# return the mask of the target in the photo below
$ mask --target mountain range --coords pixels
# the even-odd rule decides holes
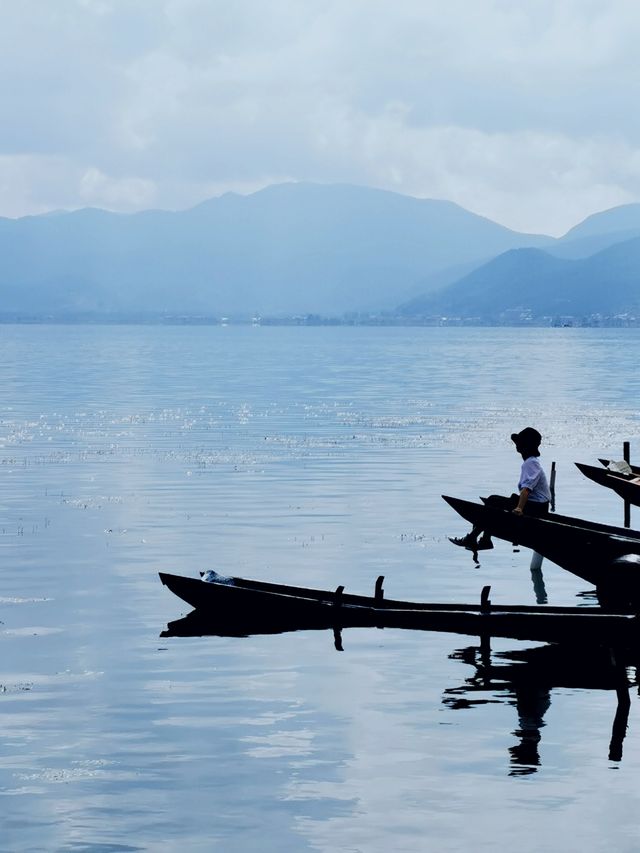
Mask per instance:
[[[544,249],[526,248],[510,250],[468,272],[435,293],[426,293],[398,307],[399,313],[408,316],[442,315],[499,319],[518,312],[532,317],[561,316],[583,317],[593,315],[610,316],[629,314],[640,317],[640,205],[627,205],[590,217],[559,240]]]
[[[461,311],[467,316],[494,314],[519,304],[544,313],[578,311],[635,305],[634,286],[640,239],[640,205],[628,205],[591,216],[560,239],[516,232],[446,201],[425,200],[365,187],[295,183],[275,185],[247,196],[229,193],[185,211],[148,211],[127,215],[92,209],[0,220],[0,313],[4,318],[157,316],[165,314],[247,318],[253,315],[284,317],[300,314],[342,315],[348,312],[400,312],[408,316]]]
[[[510,312],[519,312],[533,317],[554,316],[584,317],[598,314],[604,316],[631,314],[640,317],[640,236],[614,245],[585,259],[568,260],[537,249],[519,249],[506,252],[460,279],[439,293],[421,297],[401,306],[400,313],[411,316],[444,315],[498,319]]]

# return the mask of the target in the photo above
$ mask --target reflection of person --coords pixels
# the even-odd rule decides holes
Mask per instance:
[[[509,747],[512,768],[509,775],[514,776],[534,773],[540,764],[540,757],[538,748],[541,738],[541,728],[545,727],[544,716],[551,704],[550,689],[543,685],[534,685],[521,684],[514,687],[519,726],[513,733],[519,739],[519,743]]]
[[[539,448],[542,438],[539,432],[531,427],[527,427],[519,433],[512,433],[511,438],[523,460],[518,485],[518,494],[511,494],[510,501],[512,512],[518,515],[526,515],[542,516],[548,513],[551,495],[546,475],[539,461]],[[466,536],[450,539],[453,543],[474,552],[494,548],[490,535],[483,531],[482,526],[476,525]],[[486,501],[487,505],[502,503],[505,499],[498,496],[491,496]]]

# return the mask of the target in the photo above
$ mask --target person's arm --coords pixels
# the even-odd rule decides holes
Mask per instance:
[[[519,499],[516,507],[513,509],[513,513],[520,515],[522,515],[530,493],[530,489],[523,487],[520,492]]]

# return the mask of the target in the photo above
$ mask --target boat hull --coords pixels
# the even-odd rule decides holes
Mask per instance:
[[[640,602],[640,565],[632,558],[640,556],[640,533],[623,528],[611,527],[570,517],[551,514],[541,517],[514,514],[504,505],[477,503],[447,496],[442,497],[468,522],[481,527],[493,536],[530,548],[563,568],[594,585],[604,595],[617,595]]]
[[[450,633],[484,637],[497,637],[544,642],[565,642],[579,644],[633,645],[637,641],[640,626],[635,614],[606,612],[598,608],[570,608],[539,606],[492,606],[485,596],[481,604],[411,603],[358,596],[231,578],[232,583],[218,583],[162,573],[161,580],[171,590],[197,609],[183,619],[170,623],[163,636],[239,636],[327,628],[337,631],[350,627],[391,628]]]
[[[640,506],[640,483],[634,482],[635,474],[631,476],[612,472],[604,468],[600,468],[596,466],[591,466],[580,463],[575,463],[580,472],[589,479],[613,491],[631,504],[636,506]]]

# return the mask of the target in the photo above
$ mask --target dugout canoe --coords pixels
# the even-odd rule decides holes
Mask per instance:
[[[628,603],[632,608],[640,601],[640,533],[623,527],[616,527],[552,513],[545,517],[521,516],[513,513],[506,498],[499,504],[478,503],[443,495],[444,500],[467,521],[482,528],[495,537],[530,548],[561,567],[594,585],[602,599]]]
[[[605,468],[601,468],[580,463],[575,463],[576,466],[584,476],[600,485],[610,489],[632,505],[640,506],[640,482],[636,482],[640,477],[637,473],[627,474],[613,472]]]
[[[241,609],[254,613],[302,614],[331,613],[340,606],[344,612],[354,612],[358,609],[365,611],[403,611],[484,612],[489,608],[494,612],[525,612],[545,614],[552,613],[564,614],[573,612],[577,608],[543,605],[491,605],[488,598],[490,587],[485,587],[479,601],[472,603],[417,602],[387,598],[383,589],[384,576],[379,576],[375,583],[373,596],[345,593],[343,585],[334,590],[327,590],[267,582],[233,576],[224,576],[212,571],[206,571],[197,578],[161,572],[159,576],[162,583],[172,592],[197,610],[203,611],[227,608],[236,615]],[[600,607],[578,608],[582,612],[603,613]]]
[[[205,580],[161,573],[160,578],[169,589],[196,609],[184,619],[170,623],[162,636],[241,636],[298,630],[330,628],[337,630],[353,627],[395,628],[547,642],[563,642],[634,646],[640,635],[639,617],[634,613],[611,613],[597,607],[573,607],[494,605],[488,599],[489,588],[485,587],[480,603],[460,604],[400,601],[382,597],[382,578],[376,582],[376,594],[372,597],[346,594],[341,587],[334,591],[274,584],[233,577]]]

